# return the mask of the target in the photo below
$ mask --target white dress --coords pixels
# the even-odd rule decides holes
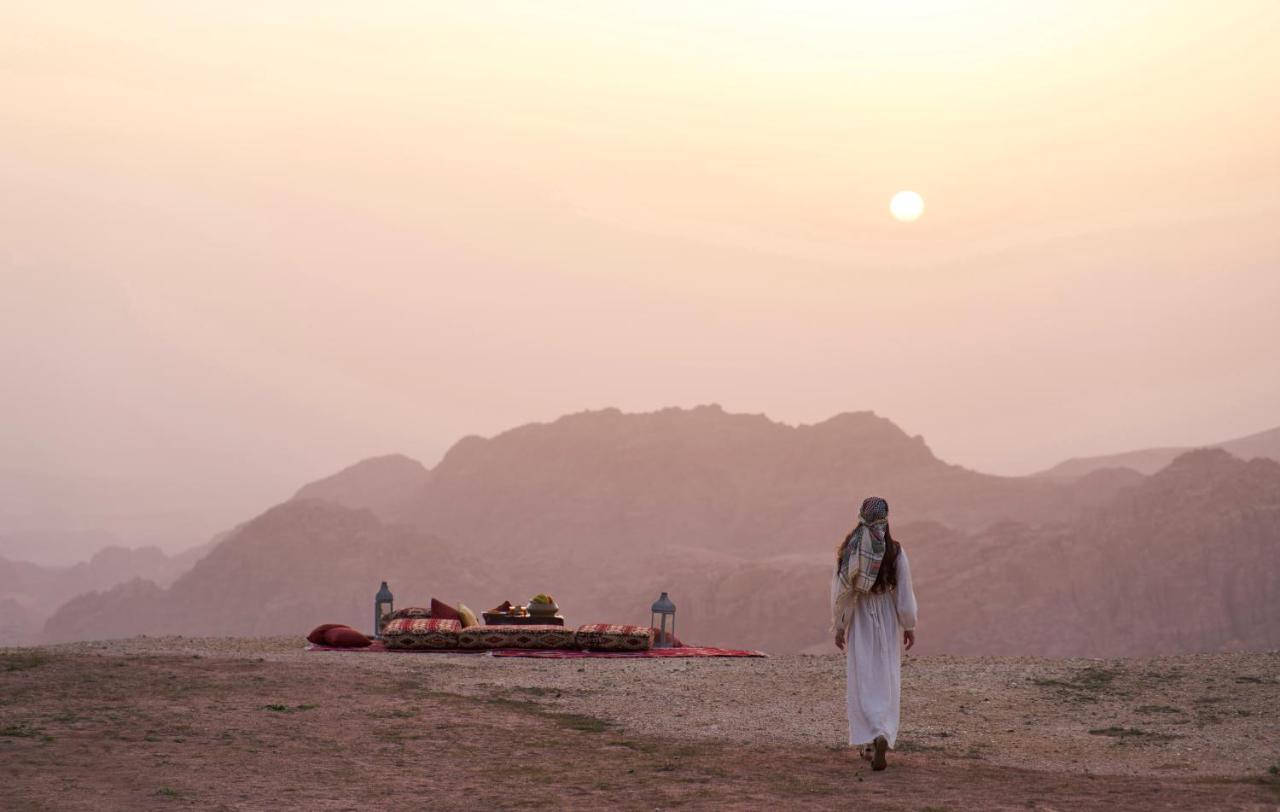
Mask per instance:
[[[900,673],[903,630],[914,630],[917,619],[917,605],[913,590],[909,565],[905,551],[901,549],[897,561],[897,588],[878,593],[860,593],[851,605],[844,607],[841,616],[846,635],[847,712],[850,744],[857,746],[871,743],[877,736],[884,736],[891,748],[895,745],[900,715]],[[833,572],[832,581],[832,600],[834,605],[840,583]]]

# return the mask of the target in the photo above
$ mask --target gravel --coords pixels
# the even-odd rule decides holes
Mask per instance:
[[[1114,774],[1267,774],[1280,760],[1280,652],[1265,652],[1106,660],[935,656],[903,660],[903,714],[899,750],[971,758],[995,765]],[[126,657],[172,656],[219,657],[302,663],[332,672],[334,679],[354,681],[415,678],[441,692],[529,701],[561,711],[599,717],[637,734],[659,734],[674,739],[806,744],[837,748],[845,746],[844,663],[841,655],[733,659],[711,658],[631,660],[607,659],[538,660],[470,655],[308,651],[298,638],[140,638],[50,646],[49,650]]]

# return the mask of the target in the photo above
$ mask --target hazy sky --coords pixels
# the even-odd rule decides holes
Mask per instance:
[[[401,450],[431,465],[456,438],[606,405],[634,411],[710,402],[796,424],[867,408],[889,417],[950,461],[997,473],[1028,473],[1069,456],[1224,439],[1280,425],[1280,3],[1052,2],[355,3],[301,2],[9,3],[0,8],[0,477],[0,522],[34,521],[25,493],[114,487],[120,512],[185,512],[218,528],[286,496],[300,483],[369,455]],[[889,217],[888,198],[901,188],[924,195],[925,216],[908,225]]]

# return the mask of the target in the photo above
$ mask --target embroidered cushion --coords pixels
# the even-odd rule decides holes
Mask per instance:
[[[462,628],[458,620],[434,618],[401,618],[389,622],[383,632],[383,643],[389,649],[447,649],[456,648],[458,644],[458,632]]]
[[[575,649],[575,632],[562,626],[546,625],[483,625],[464,629],[458,634],[458,647],[462,649],[496,649],[507,648],[530,649]]]
[[[324,644],[331,647],[354,648],[371,646],[371,640],[363,634],[348,626],[340,625],[327,629],[323,634]]]
[[[407,618],[428,618],[432,617],[430,608],[422,607],[405,607],[392,612],[389,616],[389,620],[393,620]]]
[[[627,625],[603,624],[589,624],[578,627],[575,633],[575,640],[577,647],[586,650],[621,651],[641,651],[651,649],[655,632],[652,627]]]
[[[449,619],[461,621],[462,617],[456,609],[432,597],[431,604],[431,616],[435,618]]]

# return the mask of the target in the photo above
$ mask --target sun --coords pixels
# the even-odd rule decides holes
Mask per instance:
[[[924,211],[924,201],[920,194],[913,191],[903,190],[894,194],[889,203],[890,212],[895,219],[902,222],[911,222],[917,220]]]

